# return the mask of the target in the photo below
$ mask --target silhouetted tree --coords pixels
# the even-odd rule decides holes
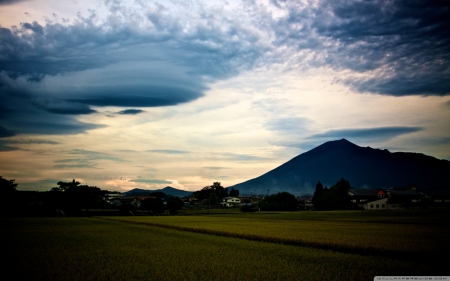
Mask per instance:
[[[18,186],[18,185],[13,178],[12,180],[7,180],[0,176],[0,191],[4,194],[9,194],[13,193],[17,191],[16,187]]]
[[[167,203],[167,208],[169,209],[170,213],[175,213],[183,207],[184,205],[183,201],[178,197],[173,196],[169,196],[166,201]]]
[[[215,199],[217,196],[219,203],[221,198],[223,198],[227,196],[227,188],[226,190],[223,186],[222,187],[220,182],[214,182],[213,185],[204,187],[200,190],[193,193],[194,197],[200,200],[207,199],[218,201]]]
[[[148,195],[151,196],[155,196],[160,199],[162,199],[166,197],[166,194],[165,193],[160,191],[155,191],[157,192],[153,192]]]
[[[159,214],[163,213],[166,207],[162,198],[149,198],[144,200],[143,200],[141,204],[141,208],[145,210],[150,211],[154,214]]]
[[[50,189],[50,193],[52,197],[53,195],[53,200],[56,200],[58,206],[54,206],[70,212],[81,209],[85,209],[102,207],[105,202],[103,202],[103,198],[104,192],[99,188],[95,186],[81,185],[77,180],[76,182],[73,178],[72,182],[66,182],[60,181],[57,183],[58,187]]]
[[[287,192],[281,192],[273,195],[267,196],[261,201],[260,205],[262,210],[281,211],[292,211],[296,210],[298,205],[298,201],[295,196]]]
[[[232,187],[229,193],[230,196],[234,197],[238,197],[239,195],[239,190],[236,190],[233,188]]]
[[[349,197],[348,192],[351,187],[349,182],[342,177],[337,183],[329,188],[329,189],[325,187],[322,192],[314,196],[313,201],[315,209],[322,210],[338,210],[349,209],[351,206],[351,202]],[[317,192],[317,186],[316,189]]]
[[[312,200],[313,204],[315,204],[315,202],[319,196],[323,193],[324,189],[322,184],[319,180],[318,183],[317,182],[315,190]]]
[[[57,183],[59,191],[66,191],[71,188],[73,189],[79,186],[80,182],[74,180],[74,178],[72,182],[64,182],[60,181]]]
[[[16,197],[17,193],[16,187],[19,184],[15,183],[15,179],[11,180],[7,180],[0,176],[0,189],[1,193],[4,197],[4,200],[2,200],[2,204],[0,204],[0,216],[5,217],[16,216],[17,204],[22,202],[16,199],[20,199]]]
[[[214,182],[212,186],[210,187],[214,190],[218,197],[223,198],[227,196],[228,196],[228,191],[223,186],[222,187],[220,182]]]

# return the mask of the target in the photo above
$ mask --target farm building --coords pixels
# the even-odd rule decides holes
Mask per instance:
[[[352,189],[349,191],[349,195],[353,204],[358,207],[367,210],[391,210],[395,209],[406,208],[418,205],[421,201],[423,199],[423,195],[418,191],[414,189],[404,189],[400,190],[394,189],[389,189],[385,190],[379,189]]]
[[[229,207],[240,204],[242,200],[236,197],[224,197],[222,202],[219,204],[223,207]]]

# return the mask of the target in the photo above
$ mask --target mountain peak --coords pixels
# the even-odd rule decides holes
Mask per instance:
[[[339,140],[330,141],[329,143],[332,143],[342,145],[351,145],[356,146],[355,144],[351,142],[344,138],[343,138]]]
[[[358,148],[360,147],[344,138],[343,139],[330,141],[326,142],[307,152],[306,153],[315,151],[314,152],[326,150],[346,149],[354,148]]]
[[[297,194],[313,193],[315,185],[319,180],[324,185],[330,186],[336,183],[342,177],[349,181],[353,188],[388,188],[401,187],[413,183],[421,189],[447,186],[449,182],[448,175],[450,168],[450,162],[439,160],[429,156],[422,156],[415,153],[391,153],[385,150],[359,146],[343,138],[339,140],[329,141],[297,156],[278,167],[258,177],[233,186],[243,194],[247,192],[259,192],[264,195],[269,189],[271,193],[285,191]]]

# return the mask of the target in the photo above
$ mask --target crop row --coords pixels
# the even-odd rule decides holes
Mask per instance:
[[[351,244],[340,241],[343,236],[333,232],[329,228],[329,235],[328,239],[315,239],[310,236],[308,240],[299,238],[285,237],[278,235],[276,236],[266,235],[270,232],[264,231],[267,225],[259,225],[259,229],[255,230],[256,225],[244,220],[244,224],[249,228],[242,227],[243,224],[237,224],[239,220],[228,220],[227,224],[223,220],[218,224],[210,224],[207,220],[215,220],[218,218],[209,218],[197,217],[194,221],[197,226],[186,226],[186,218],[173,220],[166,218],[162,218],[158,221],[164,220],[164,222],[155,222],[155,218],[110,218],[102,217],[101,219],[111,220],[140,225],[153,226],[190,232],[213,235],[217,236],[243,239],[247,240],[280,244],[295,246],[308,247],[318,249],[330,250],[338,252],[362,255],[368,255],[387,256],[407,260],[412,259],[417,260],[419,255],[419,259],[426,262],[436,262],[436,248],[429,251],[413,251],[406,247],[401,248],[395,247],[396,239],[391,237],[362,237],[360,244]],[[380,247],[368,246],[364,243],[369,239],[388,240],[392,247]],[[282,224],[279,223],[274,226],[282,232]],[[264,234],[257,234],[254,232],[259,232]],[[236,224],[240,226],[233,228]],[[358,231],[358,229],[353,229],[353,231]],[[292,229],[287,230],[292,232]]]
[[[303,214],[294,214],[279,213],[271,215],[267,214],[251,216],[240,216],[236,215],[228,216],[182,216],[150,217],[126,217],[120,218],[129,221],[136,221],[183,227],[238,234],[243,234],[248,237],[258,236],[268,237],[272,240],[277,239],[281,241],[301,241],[302,245],[336,245],[341,249],[377,249],[371,252],[386,253],[413,253],[421,257],[446,254],[450,249],[450,227],[443,225],[383,224],[341,221],[303,220],[285,219],[289,217],[303,217]],[[322,215],[326,219],[326,214]]]

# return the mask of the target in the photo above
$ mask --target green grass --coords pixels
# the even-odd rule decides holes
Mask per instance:
[[[247,280],[372,280],[375,275],[450,275],[450,270],[441,264],[423,260],[419,254],[408,259],[396,258],[386,255],[354,254],[311,247],[302,247],[277,243],[280,237],[308,238],[316,242],[332,239],[333,243],[340,245],[347,243],[344,237],[358,231],[367,236],[365,240],[390,241],[394,249],[402,251],[396,244],[401,235],[392,233],[388,236],[383,232],[364,231],[365,227],[374,225],[382,228],[396,226],[398,230],[406,230],[407,240],[433,245],[441,243],[448,239],[435,231],[448,231],[448,225],[442,221],[431,224],[404,224],[364,222],[363,217],[351,222],[340,219],[342,212],[315,219],[302,217],[304,213],[242,214],[199,216],[131,217],[107,217],[125,221],[113,221],[95,218],[43,218],[1,219],[2,229],[0,236],[3,242],[2,255],[8,261],[2,263],[3,271],[12,273],[16,280]],[[275,239],[272,243],[248,240],[239,238],[182,231],[183,227],[211,230],[216,229],[230,234],[249,233],[250,229],[260,235]],[[446,249],[430,249],[431,252],[440,252]],[[167,227],[156,227],[152,223],[162,224]],[[429,232],[420,226],[431,226]],[[180,227],[179,231],[168,227]],[[417,233],[409,235],[408,231]]]

